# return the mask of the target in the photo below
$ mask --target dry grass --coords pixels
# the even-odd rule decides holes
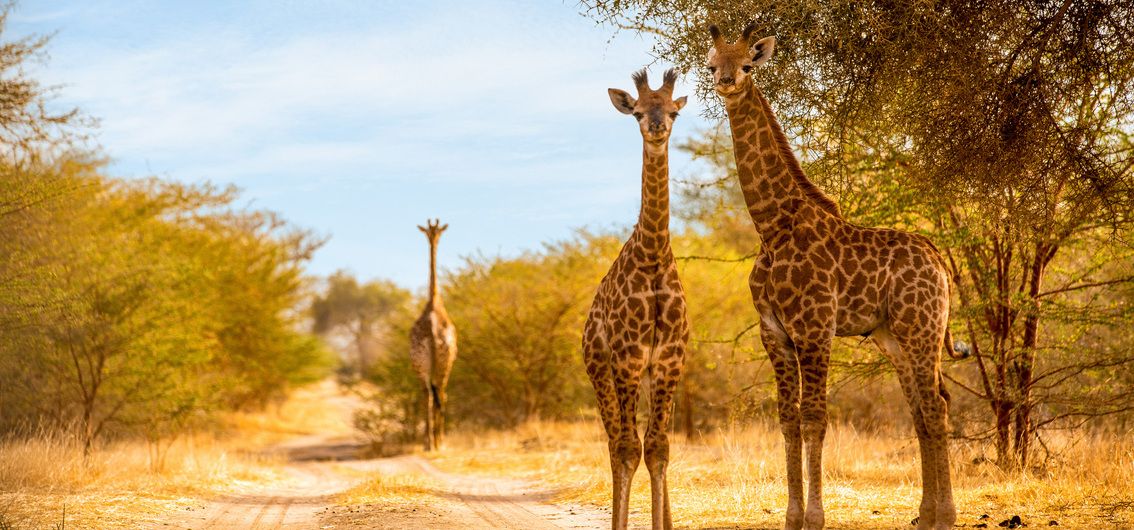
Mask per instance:
[[[417,504],[434,497],[441,488],[434,480],[419,473],[401,472],[384,472],[375,474],[368,474],[366,481],[335,496],[337,505],[353,506],[380,503],[399,505],[408,505]]]
[[[148,526],[172,511],[188,509],[199,499],[224,491],[237,490],[280,479],[278,471],[279,457],[261,451],[264,447],[297,434],[349,432],[350,422],[327,408],[339,406],[333,383],[327,382],[296,392],[291,399],[263,414],[234,414],[224,418],[222,427],[214,432],[189,434],[158,446],[141,441],[116,442],[99,448],[85,459],[80,445],[66,436],[48,433],[32,439],[0,442],[0,529],[5,523],[16,528],[53,528],[65,519],[67,528],[135,528]]]
[[[1007,474],[990,464],[971,464],[978,454],[975,448],[953,446],[956,501],[959,509],[958,524],[975,525],[982,514],[990,514],[993,529],[1002,520],[1018,513],[1031,527],[1044,526],[1052,519],[1069,528],[1134,528],[1134,441],[1130,437],[1078,436],[1050,441],[1062,456],[1041,473]],[[775,425],[758,425],[743,430],[722,432],[690,444],[680,437],[674,439],[669,477],[675,524],[691,528],[782,528],[786,495],[784,483],[782,437]],[[570,424],[536,423],[507,433],[457,433],[449,439],[445,452],[430,457],[438,466],[455,473],[510,474],[543,483],[558,490],[558,500],[608,507],[610,495],[609,463],[602,429],[597,422]],[[909,521],[916,516],[920,493],[916,440],[911,437],[868,435],[837,426],[828,433],[825,455],[825,507],[830,528],[909,528]],[[649,477],[640,465],[632,498],[632,523],[649,525]]]

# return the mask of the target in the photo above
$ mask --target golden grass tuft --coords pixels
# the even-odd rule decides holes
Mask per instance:
[[[992,526],[1018,513],[1031,526],[1046,526],[1051,519],[1071,528],[1134,528],[1134,441],[1129,436],[1071,435],[1049,437],[1048,444],[1059,457],[1048,461],[1043,472],[1007,473],[988,463],[974,464],[982,448],[955,443],[953,449],[955,496],[959,512],[958,524],[974,525],[985,512],[993,518]],[[690,442],[673,435],[669,477],[675,525],[690,528],[751,527],[782,527],[786,495],[782,438],[776,425],[762,424],[721,432]],[[428,457],[439,467],[453,473],[519,476],[557,490],[556,501],[584,503],[607,509],[610,498],[610,476],[605,437],[599,423],[536,423],[508,432],[455,432],[448,440],[446,450]],[[825,442],[824,504],[830,526],[841,528],[908,528],[920,502],[920,478],[917,443],[911,432],[909,436],[865,434],[848,427],[832,426]],[[637,525],[649,524],[649,480],[643,464],[636,475],[632,497],[632,522]]]
[[[373,503],[398,504],[411,504],[420,503],[424,499],[436,495],[440,489],[436,481],[424,475],[417,473],[384,472],[376,474],[369,474],[367,479],[358,485],[336,495],[336,504],[341,505],[359,505]]]
[[[221,418],[221,427],[214,431],[189,434],[156,445],[137,440],[113,442],[98,448],[88,457],[84,457],[81,445],[72,437],[48,432],[26,439],[0,441],[0,522],[19,528],[50,528],[60,523],[66,510],[66,528],[135,528],[148,526],[169,513],[195,506],[200,498],[280,480],[281,454],[262,451],[265,447],[298,434],[350,432],[349,412],[341,413],[350,403],[337,390],[332,380],[297,390],[289,399],[265,412],[231,414]]]
[[[240,451],[211,435],[202,434],[183,437],[162,448],[164,453],[159,455],[153,445],[135,441],[109,444],[84,457],[81,445],[65,436],[46,434],[32,439],[8,441],[0,444],[0,517],[19,528],[39,528],[60,523],[66,514],[67,527],[86,528],[129,528],[189,503],[189,498],[234,485],[257,483],[273,479],[271,457]]]

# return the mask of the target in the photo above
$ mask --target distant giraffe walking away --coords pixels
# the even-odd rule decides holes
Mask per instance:
[[[674,120],[687,98],[671,99],[677,74],[667,70],[661,88],[651,91],[645,69],[632,75],[638,94],[637,100],[618,88],[608,92],[616,109],[637,119],[644,140],[641,203],[639,222],[600,285],[584,327],[583,350],[586,369],[594,388],[606,433],[613,479],[612,529],[626,529],[631,481],[643,454],[636,423],[636,408],[639,387],[644,373],[651,409],[645,436],[645,462],[651,478],[653,529],[672,529],[666,474],[669,454],[668,430],[672,400],[682,373],[689,334],[685,298],[670,245],[669,222],[668,144]]]
[[[822,502],[822,446],[827,425],[827,378],[830,349],[835,336],[870,336],[894,365],[913,416],[920,447],[923,492],[918,527],[922,529],[950,530],[956,519],[947,442],[947,397],[940,374],[940,352],[944,342],[950,355],[954,354],[947,327],[950,294],[947,270],[939,252],[927,238],[896,230],[858,227],[844,220],[836,204],[807,179],[766,99],[752,81],[750,71],[770,59],[776,42],[772,36],[751,43],[754,26],[750,24],[734,44],[724,40],[715,25],[709,29],[714,44],[707,57],[716,92],[723,98],[732,131],[739,180],[747,207],[763,243],[750,277],[751,293],[760,318],[761,340],[775,371],[780,424],[785,439],[789,496],[785,529],[821,529],[825,523]],[[802,444],[806,442],[809,494],[804,512],[802,469]]]
[[[424,444],[426,451],[440,447],[444,431],[444,411],[447,400],[446,387],[452,367],[457,355],[457,341],[456,330],[444,308],[437,284],[436,263],[438,240],[449,225],[441,225],[439,220],[427,221],[427,226],[417,226],[428,238],[430,249],[429,298],[420,316],[412,327],[410,335],[410,358],[412,367],[422,383],[424,392],[426,416]]]

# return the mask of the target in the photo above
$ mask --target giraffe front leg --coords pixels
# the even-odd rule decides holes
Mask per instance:
[[[827,409],[827,376],[831,341],[828,339],[813,343],[802,342],[795,344],[802,378],[801,420],[803,437],[807,450],[808,498],[805,519],[805,528],[812,530],[819,530],[824,527],[825,519],[822,498],[822,483],[823,479],[822,462],[823,447],[828,420]]]
[[[613,375],[609,362],[609,354],[599,355],[593,352],[584,352],[587,371],[595,392],[599,411],[608,443],[608,456],[610,461],[612,482],[612,527],[617,529],[617,522],[620,518],[619,487],[622,467],[619,461],[619,402],[613,379]]]
[[[653,367],[650,374],[653,393],[651,401],[651,417],[645,436],[644,459],[651,478],[652,530],[672,530],[672,520],[668,490],[667,476],[670,446],[668,436],[669,426],[672,415],[673,398],[680,380],[684,362],[685,348],[683,344],[668,346],[659,351],[657,365]]]
[[[788,491],[788,502],[785,526],[785,530],[799,530],[803,527],[804,517],[802,469],[802,439],[801,432],[799,367],[794,348],[782,328],[774,317],[761,318],[761,341],[774,370],[777,390],[777,403],[780,426],[785,441],[786,472]]]
[[[636,407],[641,376],[645,361],[645,350],[635,345],[614,353],[612,371],[618,404],[617,429],[618,433],[612,445],[612,463],[615,468],[614,473],[614,516],[611,526],[616,530],[625,530],[628,524],[629,498],[633,476],[641,460],[642,446],[636,426]]]

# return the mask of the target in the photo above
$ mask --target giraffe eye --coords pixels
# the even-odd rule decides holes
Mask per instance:
[[[678,112],[673,112],[669,115],[671,119],[676,119],[677,116],[678,118]]]
[[[742,68],[742,70],[746,73],[750,72],[752,70],[752,66],[750,65],[744,65]]]
[[[633,115],[636,119],[642,119],[643,115],[643,113],[639,112],[634,112]]]
[[[709,70],[711,73],[715,73],[717,69],[717,67],[713,66],[708,66]]]

